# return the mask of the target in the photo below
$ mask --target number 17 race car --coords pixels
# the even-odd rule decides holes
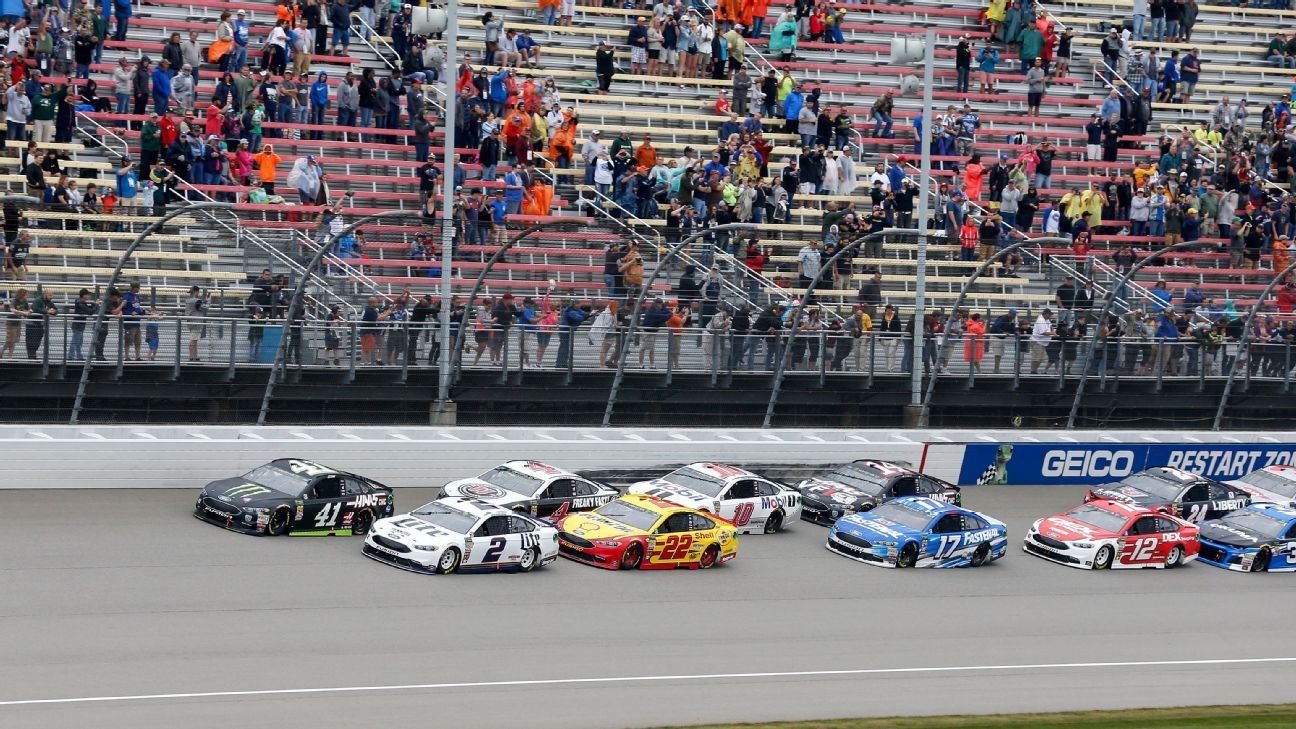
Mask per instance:
[[[390,516],[394,511],[394,498],[392,489],[373,480],[300,459],[279,459],[259,467],[239,477],[214,481],[202,489],[195,506],[194,517],[235,531],[275,536],[279,535],[314,536],[366,534],[376,519]]]
[[[888,567],[978,567],[1004,556],[1007,546],[1007,529],[1005,524],[988,516],[924,497],[902,497],[888,501],[869,511],[842,516],[830,529],[826,545],[829,550],[858,561]]]
[[[1198,528],[1193,524],[1160,511],[1119,501],[1095,500],[1076,506],[1067,512],[1035,521],[1024,540],[1024,551],[1047,560],[1082,569],[1139,568],[1145,567],[1175,568],[1197,558],[1199,553]]]

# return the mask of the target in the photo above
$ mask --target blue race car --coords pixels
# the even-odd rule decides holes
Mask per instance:
[[[1202,522],[1200,526],[1200,561],[1233,571],[1256,572],[1296,572],[1296,509],[1265,503],[1257,503],[1230,512],[1221,518]]]
[[[829,550],[858,561],[894,568],[925,567],[945,568],[984,565],[1003,556],[1007,546],[1007,529],[1004,523],[982,514],[928,498],[913,496],[890,500],[867,512],[849,514],[837,520],[829,532],[826,546]]]

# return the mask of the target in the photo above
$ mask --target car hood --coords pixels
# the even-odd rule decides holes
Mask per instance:
[[[1235,525],[1226,523],[1222,520],[1211,520],[1203,522],[1200,526],[1199,537],[1210,541],[1236,547],[1256,547],[1270,540],[1270,537],[1259,534],[1251,530],[1242,528]]]
[[[442,489],[442,495],[468,498],[495,505],[509,505],[531,500],[527,496],[475,478],[457,480],[445,485]]]
[[[1227,484],[1234,486],[1250,495],[1253,502],[1262,503],[1290,504],[1294,501],[1291,498],[1274,493],[1261,488],[1237,481],[1231,481]]]
[[[1063,541],[1079,541],[1108,538],[1116,536],[1110,532],[1103,530],[1064,516],[1053,516],[1041,520],[1036,528],[1037,533],[1047,537]]]
[[[1093,488],[1091,491],[1095,497],[1139,505],[1162,505],[1170,502],[1162,498],[1132,486],[1118,483],[1113,483]]]
[[[836,522],[834,527],[837,531],[847,533],[874,541],[896,541],[908,538],[921,536],[921,532],[888,519],[874,516],[866,512],[861,514],[853,514],[843,517]]]
[[[373,524],[372,533],[407,545],[424,544],[435,544],[439,545],[456,542],[463,538],[462,535],[432,524],[408,513],[380,520]]]
[[[558,524],[558,530],[589,540],[600,539],[614,539],[645,534],[645,532],[605,517],[592,513],[579,513],[564,517]]]
[[[877,496],[852,486],[828,479],[812,478],[801,481],[796,488],[803,496],[807,496],[822,502],[836,504],[844,506],[853,506],[866,502],[872,502],[876,500]]]
[[[708,509],[714,506],[717,499],[702,493],[673,483],[663,479],[656,479],[649,481],[635,483],[627,489],[627,493],[650,493],[655,497],[691,508],[702,509]]]
[[[280,503],[286,500],[297,499],[296,495],[284,493],[264,485],[248,481],[240,477],[235,477],[211,482],[205,486],[202,492],[204,496],[213,497],[221,501],[241,506],[254,506],[263,502],[275,502]]]

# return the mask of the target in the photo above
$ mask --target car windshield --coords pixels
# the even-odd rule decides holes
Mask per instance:
[[[663,480],[698,492],[707,496],[716,497],[723,489],[726,482],[706,475],[690,468],[681,468],[663,477]]]
[[[1260,470],[1247,475],[1240,479],[1242,483],[1254,486],[1269,492],[1290,498],[1296,498],[1296,480],[1290,479],[1268,471]]]
[[[538,490],[542,483],[540,480],[503,466],[499,466],[477,477],[481,480],[504,489],[527,496],[533,496]]]
[[[469,533],[477,521],[477,517],[439,502],[431,502],[412,512],[412,515],[424,521],[456,533],[465,534]]]
[[[867,513],[869,517],[877,517],[884,518],[915,530],[925,530],[932,519],[932,515],[897,503],[892,502],[883,504]]]
[[[1276,538],[1283,534],[1287,527],[1287,521],[1277,519],[1257,511],[1244,509],[1227,514],[1220,520],[1230,526],[1249,531],[1267,538]]]
[[[1090,505],[1083,505],[1070,511],[1065,514],[1068,518],[1108,532],[1118,533],[1123,530],[1128,520],[1125,516],[1100,508]]]
[[[1124,479],[1119,483],[1136,488],[1166,501],[1174,501],[1184,488],[1184,484],[1172,482],[1152,476],[1140,474],[1136,474]]]
[[[614,500],[596,509],[595,513],[605,517],[642,531],[650,531],[660,518],[660,514],[625,501],[619,500]]]
[[[851,465],[844,465],[823,476],[823,480],[835,481],[873,495],[880,494],[885,485],[884,479],[877,473],[857,468]]]
[[[247,473],[242,478],[247,481],[265,486],[281,493],[297,496],[306,488],[309,479],[269,464],[265,464]]]

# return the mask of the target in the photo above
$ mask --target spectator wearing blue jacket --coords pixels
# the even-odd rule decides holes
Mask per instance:
[[[325,112],[329,104],[329,92],[328,77],[326,72],[321,71],[310,87],[309,93],[310,111],[310,125],[325,125]],[[322,139],[322,132],[314,129],[310,134],[310,138],[316,140]]]
[[[151,74],[152,88],[152,95],[154,103],[154,110],[159,116],[165,114],[172,94],[172,73],[168,59],[162,58]]]
[[[112,0],[113,14],[117,23],[113,38],[117,41],[125,41],[129,24],[129,20],[132,16],[132,5],[131,0]],[[106,20],[107,13],[105,8],[104,16]]]
[[[1099,110],[1100,118],[1104,120],[1109,119],[1114,115],[1119,117],[1121,110],[1121,103],[1119,94],[1116,89],[1112,89],[1102,103]]]
[[[1164,80],[1164,86],[1161,101],[1171,101],[1175,95],[1178,84],[1180,80],[1179,65],[1179,51],[1172,51],[1163,68]]]
[[[524,195],[524,190],[521,176],[517,172],[515,167],[504,176],[505,194],[504,198],[507,206],[507,214],[514,215],[520,213]]]
[[[888,183],[890,191],[898,194],[901,190],[904,180],[908,178],[903,167],[897,163],[892,163],[887,172]]]
[[[1192,242],[1200,239],[1202,223],[1196,208],[1188,208],[1186,212],[1185,216],[1181,222],[1181,234],[1183,242]]]
[[[801,110],[804,105],[804,96],[802,92],[802,86],[798,84],[789,92],[784,101],[784,116],[785,122],[784,133],[791,134],[796,134],[798,131],[798,118]]]
[[[508,91],[505,82],[506,78],[513,73],[512,69],[502,69],[489,79],[490,110],[498,117],[502,117],[505,111],[505,107],[508,97]]]
[[[589,318],[589,307],[577,307],[574,302],[568,301],[561,314],[559,330],[560,341],[556,365],[561,368],[571,367],[573,361],[572,341],[575,330]]]

